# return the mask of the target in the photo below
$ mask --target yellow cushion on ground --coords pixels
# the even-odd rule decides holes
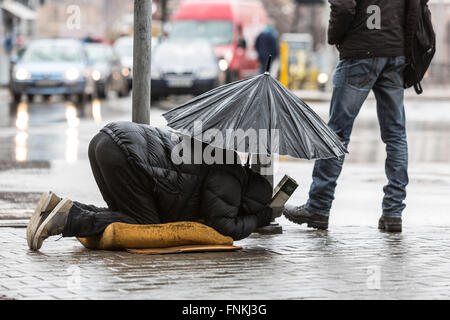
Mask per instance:
[[[111,224],[106,228],[101,236],[85,238],[77,238],[85,247],[90,249],[111,250],[158,248],[163,248],[187,245],[233,245],[233,240],[231,237],[223,236],[214,229],[202,224],[194,222],[178,222],[152,225],[136,225],[121,223],[115,223]]]

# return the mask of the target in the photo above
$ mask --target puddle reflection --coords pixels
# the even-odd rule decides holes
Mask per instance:
[[[92,103],[92,116],[94,120],[96,123],[100,123],[102,121],[102,117],[101,102],[99,99],[94,99]]]
[[[17,107],[16,122],[16,126],[19,130],[23,131],[27,129],[29,125],[29,119],[28,104],[24,102],[21,102]]]
[[[17,108],[16,123],[16,127],[18,130],[14,140],[15,142],[15,160],[18,162],[23,162],[27,161],[27,156],[28,152],[27,145],[27,141],[29,136],[26,131],[29,125],[29,119],[28,104],[22,101]]]
[[[25,162],[27,159],[27,154],[28,152],[27,147],[28,133],[24,132],[18,132],[15,137],[15,158],[16,162]]]
[[[76,106],[71,103],[66,103],[66,110],[65,114],[68,127],[66,131],[66,143],[65,158],[66,162],[71,163],[75,163],[78,159],[78,148],[79,144],[78,133],[78,127],[80,123],[80,118],[79,120]]]
[[[0,127],[5,129],[5,133],[0,138],[0,158],[22,162],[40,160],[65,160],[71,163],[77,161],[84,156],[85,145],[83,146],[84,137],[93,127],[97,127],[106,121],[127,120],[130,100],[111,99],[107,100],[95,99],[81,103],[58,100],[50,103],[38,101],[30,103],[24,101],[17,104],[11,103],[9,108],[0,108]],[[441,120],[414,117],[408,123],[409,158],[411,163],[450,163],[450,118],[446,117]],[[346,159],[346,163],[359,163],[363,164],[384,163],[386,156],[386,147],[380,138],[378,121],[374,118],[366,118],[356,123],[349,149],[350,153]],[[184,101],[172,100],[168,99],[155,106],[152,110],[152,121],[160,117],[162,112],[158,110],[158,106],[168,107],[163,103],[175,105]],[[439,103],[433,102],[440,111],[443,107]],[[15,128],[13,132],[8,130]]]

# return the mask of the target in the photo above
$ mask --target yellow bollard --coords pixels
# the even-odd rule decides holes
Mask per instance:
[[[281,43],[280,54],[280,81],[284,86],[288,87],[289,77],[289,64],[288,55],[289,53],[288,44],[285,40]]]

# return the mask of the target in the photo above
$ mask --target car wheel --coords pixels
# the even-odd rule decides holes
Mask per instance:
[[[107,96],[106,89],[104,88],[100,88],[97,90],[97,94],[98,98],[103,99],[107,98]]]
[[[52,95],[45,94],[47,95],[43,95],[43,98],[45,102],[48,102],[50,100],[51,96]]]
[[[108,96],[109,86],[108,82],[104,82],[106,83],[102,85],[98,84],[96,87],[96,94],[98,98],[103,99],[107,98]]]
[[[129,95],[130,93],[130,89],[127,83],[126,83],[123,85],[122,86],[121,90],[120,90],[117,92],[119,97],[125,97]]]
[[[23,96],[19,93],[12,93],[13,102],[16,103],[22,102],[21,101],[21,97]]]
[[[87,97],[85,93],[80,93],[82,94],[77,94],[77,103],[81,104],[85,102]]]

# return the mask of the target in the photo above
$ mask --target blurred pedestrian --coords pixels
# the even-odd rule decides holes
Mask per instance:
[[[13,47],[13,39],[11,33],[8,33],[5,38],[4,42],[4,46],[6,54],[9,55],[12,53]]]
[[[377,111],[382,140],[386,145],[387,156],[385,166],[388,183],[384,188],[384,198],[382,204],[382,215],[379,221],[379,228],[391,232],[400,232],[402,228],[402,212],[405,208],[406,188],[408,181],[408,153],[405,124],[403,71],[405,67],[405,30],[406,0],[380,0],[376,1],[366,0],[329,0],[331,7],[331,16],[328,31],[328,42],[339,50],[340,56],[333,78],[333,93],[331,102],[329,126],[336,132],[346,146],[348,146],[354,122],[370,91],[373,90],[377,103]],[[313,182],[310,188],[308,202],[301,207],[288,206],[283,214],[290,220],[299,224],[307,223],[310,228],[327,229],[329,217],[337,181],[342,169],[344,157],[339,159],[317,160],[313,172]]]
[[[266,71],[266,66],[269,56],[272,56],[274,60],[278,57],[279,53],[279,44],[277,34],[275,30],[269,25],[267,25],[264,31],[261,32],[257,37],[255,43],[255,48],[258,54],[258,58],[260,65],[260,72],[263,73]]]

